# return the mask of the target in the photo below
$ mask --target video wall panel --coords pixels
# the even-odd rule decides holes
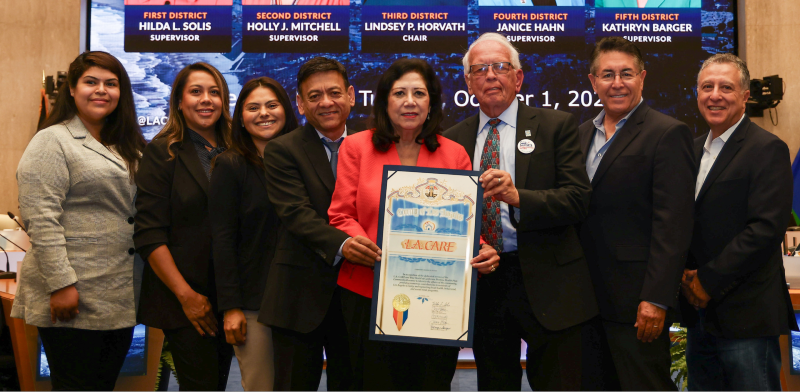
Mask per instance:
[[[467,92],[461,61],[465,49],[482,33],[490,31],[504,34],[520,49],[525,81],[518,97],[529,105],[569,111],[583,121],[595,115],[602,107],[588,80],[589,54],[597,39],[618,34],[635,42],[643,50],[647,72],[643,96],[649,105],[686,122],[698,132],[706,132],[696,107],[695,78],[702,60],[717,52],[735,52],[735,0],[267,0],[94,0],[90,1],[88,49],[108,51],[122,61],[132,79],[139,120],[148,140],[165,124],[171,83],[182,66],[198,61],[206,61],[222,71],[230,87],[232,107],[243,83],[254,77],[269,76],[282,83],[291,96],[296,92],[296,74],[300,65],[313,56],[323,55],[339,59],[347,68],[357,96],[349,125],[358,130],[367,128],[375,87],[382,72],[395,60],[402,57],[421,57],[433,64],[443,84],[445,128],[477,112],[477,102]]]

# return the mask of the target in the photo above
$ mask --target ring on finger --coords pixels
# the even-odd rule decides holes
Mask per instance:
[[[493,272],[496,270],[495,264],[494,266],[493,264],[490,271]]]
[[[502,183],[502,178],[499,177],[497,178],[498,184]]]

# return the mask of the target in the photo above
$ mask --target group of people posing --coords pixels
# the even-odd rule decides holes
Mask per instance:
[[[485,33],[472,43],[463,59],[465,81],[481,111],[443,132],[442,87],[434,69],[425,60],[405,58],[395,61],[379,79],[369,131],[345,126],[356,97],[344,67],[336,60],[317,56],[299,67],[295,102],[307,125],[299,127],[285,87],[265,76],[246,82],[230,115],[228,84],[218,70],[206,63],[190,64],[177,73],[169,99],[169,122],[148,145],[137,123],[130,79],[119,61],[105,52],[84,52],[70,65],[67,85],[61,89],[52,113],[27,147],[17,170],[20,211],[31,237],[12,314],[38,327],[50,367],[54,389],[112,390],[138,322],[165,331],[181,390],[224,390],[233,355],[238,358],[244,390],[318,390],[326,355],[328,390],[449,390],[456,367],[459,348],[368,340],[374,263],[382,258],[377,243],[382,169],[385,164],[481,171],[484,200],[481,248],[471,264],[480,273],[475,310],[474,353],[480,390],[521,390],[520,339],[527,342],[527,376],[533,390],[676,390],[670,374],[669,326],[678,319],[688,330],[689,390],[780,390],[778,336],[797,329],[785,280],[780,246],[791,210],[792,184],[787,144],[750,121],[744,113],[750,85],[746,64],[733,54],[716,54],[703,63],[697,79],[697,105],[711,131],[695,140],[686,124],[650,108],[642,99],[646,69],[638,47],[621,37],[602,38],[592,52],[588,77],[604,108],[596,117],[580,125],[570,113],[530,107],[517,99],[524,77],[517,50],[501,34]],[[138,305],[134,299],[134,259],[138,253],[145,262]],[[516,148],[523,138],[533,142],[535,149]]]

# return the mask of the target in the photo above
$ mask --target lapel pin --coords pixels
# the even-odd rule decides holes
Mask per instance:
[[[534,151],[535,147],[535,146],[534,142],[529,139],[523,139],[518,142],[518,150],[524,154],[529,154]]]
[[[531,131],[529,130],[525,130],[525,136],[527,137],[531,137]]]

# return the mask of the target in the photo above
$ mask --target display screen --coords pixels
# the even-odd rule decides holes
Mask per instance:
[[[707,129],[698,111],[696,101],[696,76],[703,59],[720,52],[735,52],[735,0],[647,0],[644,8],[638,8],[638,0],[174,0],[92,0],[89,4],[88,49],[108,51],[121,60],[132,80],[139,122],[150,140],[166,122],[170,87],[176,74],[186,65],[201,60],[217,67],[225,76],[231,92],[231,110],[242,85],[251,78],[268,75],[281,83],[292,97],[296,92],[296,75],[300,65],[317,54],[336,58],[346,66],[357,96],[348,126],[359,131],[368,127],[374,91],[379,77],[396,58],[419,56],[432,64],[442,82],[445,119],[445,129],[478,112],[477,103],[467,90],[461,58],[468,46],[482,33],[492,31],[506,35],[520,50],[524,81],[518,97],[528,105],[571,112],[582,122],[594,117],[602,108],[589,80],[589,55],[594,44],[600,37],[618,35],[634,41],[642,50],[647,70],[643,96],[649,106],[684,121],[699,134]]]
[[[137,376],[146,374],[147,366],[147,327],[141,324],[134,327],[133,339],[129,350],[120,372],[120,376]],[[38,371],[36,377],[37,381],[50,380],[50,369],[41,339],[39,337],[38,342]]]

